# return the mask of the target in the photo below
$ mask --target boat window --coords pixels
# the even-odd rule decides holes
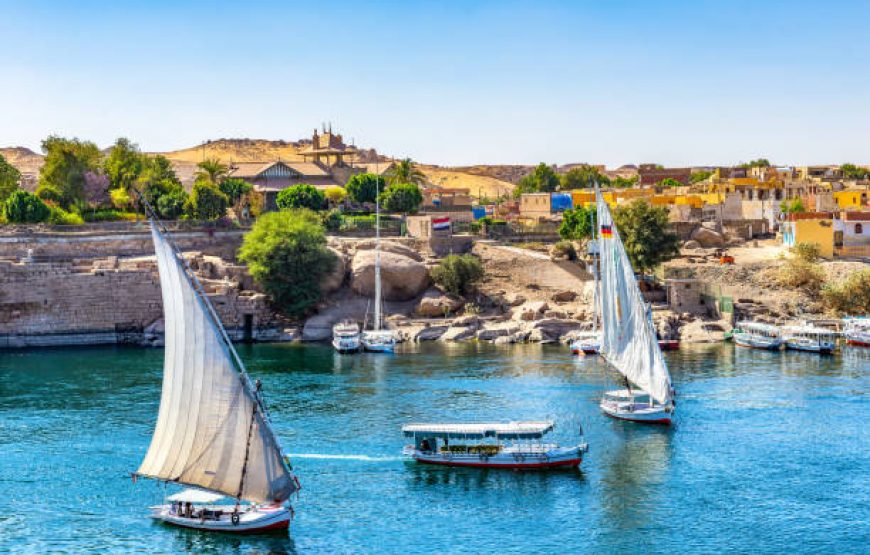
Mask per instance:
[[[863,232],[863,227],[861,223],[857,223],[856,225],[855,223],[855,234],[862,234]]]

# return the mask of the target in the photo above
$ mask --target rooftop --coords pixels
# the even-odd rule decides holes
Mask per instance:
[[[402,431],[407,436],[412,436],[416,434],[427,434],[437,437],[457,437],[482,439],[488,437],[495,437],[511,439],[522,438],[538,438],[554,429],[554,421],[529,421],[498,423],[479,423],[457,424],[442,423],[430,424],[410,424],[402,427]]]

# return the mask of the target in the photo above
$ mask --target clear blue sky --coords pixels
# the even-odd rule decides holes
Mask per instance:
[[[325,120],[361,145],[374,146],[384,153],[440,164],[565,162],[696,164],[729,164],[763,155],[778,163],[870,162],[870,4],[866,2],[621,1],[575,2],[385,2],[365,6],[343,1],[270,2],[78,1],[0,0],[0,146],[21,145],[36,148],[49,133],[86,138],[105,146],[119,136],[129,136],[147,150],[172,150],[222,136],[298,140]]]

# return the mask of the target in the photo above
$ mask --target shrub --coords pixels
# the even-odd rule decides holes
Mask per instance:
[[[561,224],[558,231],[561,238],[566,239],[580,240],[591,237],[596,216],[595,209],[591,207],[588,209],[582,206],[578,206],[575,208],[564,211]]]
[[[836,284],[827,284],[822,290],[822,296],[829,309],[838,314],[870,314],[870,267],[851,273],[843,282]]]
[[[50,215],[50,211],[48,207],[40,198],[35,195],[23,190],[17,190],[9,196],[3,206],[4,217],[8,223],[37,223],[46,221]]]
[[[132,200],[129,194],[126,189],[111,189],[110,192],[110,196],[111,202],[114,207],[119,209],[123,209],[128,207],[132,204]]]
[[[293,209],[266,213],[255,222],[250,232],[246,234],[239,252],[239,259],[246,263],[251,274],[259,286],[270,295],[277,306],[288,316],[301,318],[322,296],[320,284],[324,276],[332,270],[336,262],[335,256],[326,246],[326,238],[318,215],[308,209]]]
[[[373,203],[376,201],[378,194],[384,190],[385,182],[383,178],[371,173],[364,173],[351,176],[346,183],[345,188],[350,198],[357,203]]]
[[[98,209],[94,210],[88,210],[81,213],[82,218],[87,222],[129,221],[134,221],[138,219],[138,215],[133,212],[117,210],[118,209]]]
[[[284,209],[305,208],[316,211],[323,209],[326,203],[326,199],[323,193],[310,184],[297,184],[281,191],[277,196],[276,203],[279,209]]]
[[[811,292],[818,292],[825,280],[824,270],[817,264],[797,258],[787,260],[777,272],[776,279],[779,285],[786,287],[801,287]]]
[[[162,219],[173,220],[177,219],[183,215],[185,205],[188,199],[188,195],[184,190],[179,188],[169,192],[159,197],[156,204],[156,209]]]
[[[335,206],[341,203],[345,200],[349,193],[342,187],[338,186],[330,186],[325,189],[324,194],[325,198],[331,205]]]
[[[185,204],[185,211],[188,216],[194,219],[201,220],[214,220],[221,217],[225,214],[229,201],[227,197],[216,185],[204,180],[198,180],[194,185],[191,194]]]
[[[51,206],[50,209],[49,223],[57,225],[81,225],[84,223],[84,219],[78,214],[64,210],[58,206]]]
[[[390,212],[411,213],[415,213],[423,200],[422,195],[417,185],[408,183],[391,184],[379,197],[379,201],[385,210]]]
[[[336,210],[330,210],[322,215],[322,223],[325,229],[329,231],[338,231],[341,227],[343,219],[340,211]]]
[[[433,281],[444,288],[448,292],[458,295],[467,294],[473,290],[474,286],[484,275],[484,270],[480,260],[476,256],[469,254],[450,255],[443,259],[431,270],[430,274]]]
[[[820,249],[817,243],[800,242],[789,250],[799,259],[805,262],[810,262],[808,263],[816,262],[820,257]]]
[[[573,261],[577,259],[577,253],[572,241],[563,240],[556,243],[553,246],[550,253],[552,258],[557,259],[567,258],[568,260]]]

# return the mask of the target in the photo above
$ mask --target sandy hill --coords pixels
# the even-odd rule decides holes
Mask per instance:
[[[38,174],[39,171],[43,164],[43,156],[25,147],[10,147],[8,148],[0,148],[0,153],[8,162],[19,170],[22,174]]]
[[[299,151],[308,141],[289,142],[252,139],[219,139],[185,149],[160,153],[173,161],[186,162],[195,164],[207,158],[217,158],[223,163],[238,162],[254,162],[280,160],[291,162],[302,161]]]
[[[475,197],[484,196],[492,199],[501,196],[510,195],[515,186],[513,183],[487,175],[469,173],[455,168],[443,168],[435,166],[421,166],[422,171],[433,185],[447,189],[468,189],[471,196]]]

